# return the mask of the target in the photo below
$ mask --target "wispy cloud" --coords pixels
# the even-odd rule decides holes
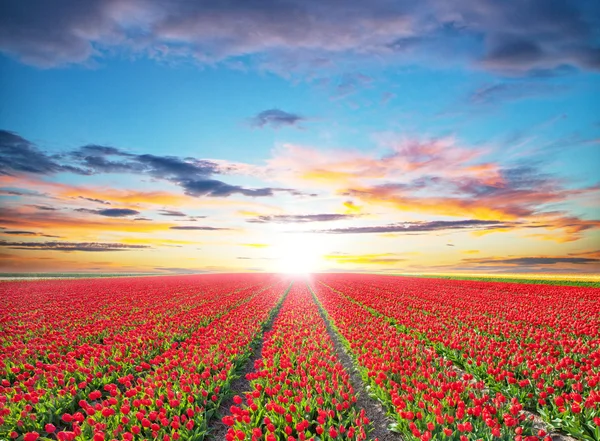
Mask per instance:
[[[572,257],[516,257],[514,258],[487,259],[467,260],[465,262],[480,264],[502,264],[518,266],[545,265],[553,265],[566,263],[569,264],[587,264],[600,263],[600,258]]]
[[[19,230],[7,230],[3,229],[0,233],[1,234],[9,235],[28,236],[38,236],[52,238],[59,238],[60,236],[44,234],[31,231]]]
[[[486,230],[510,227],[512,225],[498,221],[491,221],[471,219],[466,220],[446,221],[412,222],[375,226],[362,226],[364,227],[355,226],[325,230],[314,230],[313,232],[319,233],[338,234],[361,234],[384,233],[422,233],[436,231],[467,230]]]
[[[484,86],[473,92],[469,99],[470,103],[478,105],[491,104],[496,104],[509,101],[513,101],[537,97],[553,97],[568,90],[567,86],[542,83],[526,82],[518,83],[498,83]]]
[[[48,206],[41,205],[37,205],[33,204],[35,205],[29,205],[39,210],[44,211],[56,211],[60,210],[60,208]]]
[[[99,210],[82,208],[78,208],[74,211],[85,213],[95,214],[107,217],[125,217],[132,216],[140,214],[140,212],[136,210],[124,208],[120,208],[100,209]]]
[[[96,198],[85,197],[83,196],[78,196],[78,198],[84,200],[104,205],[111,205],[111,202],[104,200]]]
[[[171,226],[170,229],[173,230],[187,230],[191,231],[195,230],[200,231],[213,231],[230,230],[230,228],[226,228],[207,226]]]
[[[158,212],[160,215],[172,217],[186,217],[188,216],[184,213],[179,211],[173,210],[159,210]]]
[[[0,241],[0,246],[12,249],[27,250],[65,251],[103,252],[114,251],[122,251],[151,248],[146,245],[132,245],[117,243],[76,242],[14,242]]]
[[[248,219],[247,222],[254,223],[301,223],[324,222],[344,220],[356,217],[356,215],[348,214],[323,213],[321,214],[289,215],[269,215],[259,216],[252,219]]]

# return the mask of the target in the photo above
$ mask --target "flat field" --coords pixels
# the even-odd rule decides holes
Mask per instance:
[[[303,278],[265,274],[208,275],[0,282],[0,440],[239,440],[457,440],[504,440],[529,441],[573,438],[588,441],[600,441],[600,289],[595,287],[349,274],[321,274]]]

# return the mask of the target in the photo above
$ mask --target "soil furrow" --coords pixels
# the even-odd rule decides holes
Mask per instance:
[[[221,405],[217,413],[209,423],[209,432],[207,439],[211,441],[221,441],[225,439],[229,427],[222,423],[221,418],[226,415],[230,407],[234,404],[233,399],[235,395],[243,396],[245,392],[251,390],[250,382],[247,380],[246,375],[254,371],[254,366],[256,361],[262,359],[262,351],[264,343],[264,334],[271,329],[290,290],[294,282],[292,282],[273,311],[268,321],[263,325],[263,329],[253,346],[251,355],[244,365],[242,369],[235,373],[236,377],[231,383],[229,393],[226,399],[222,401]]]
[[[321,304],[318,301],[309,284],[308,286],[311,291],[313,298],[319,309],[319,313],[325,322],[328,334],[333,342],[337,355],[341,363],[350,376],[350,380],[353,388],[358,394],[357,404],[358,408],[364,408],[367,416],[371,422],[373,430],[369,435],[370,439],[381,441],[393,441],[403,440],[399,434],[390,431],[387,427],[394,422],[387,415],[381,404],[370,396],[352,358],[346,351],[342,343],[341,336],[332,328],[331,320]]]

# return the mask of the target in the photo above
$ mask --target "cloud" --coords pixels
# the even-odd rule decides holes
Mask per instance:
[[[287,112],[277,109],[269,109],[259,113],[250,120],[251,125],[255,127],[263,128],[267,126],[277,129],[286,126],[297,127],[300,122],[306,121],[306,118],[299,115]]]
[[[136,210],[124,208],[115,208],[95,210],[83,208],[79,208],[74,211],[96,214],[103,216],[110,217],[124,217],[136,215],[140,214],[140,212]]]
[[[116,231],[129,233],[167,231],[172,224],[159,222],[140,222],[127,217],[104,217],[71,215],[73,212],[62,211],[50,212],[32,212],[7,207],[3,209],[0,224],[8,226],[14,230],[41,230],[70,236],[81,233],[88,234],[95,234],[99,231],[108,232]]]
[[[113,147],[89,145],[69,154],[80,166],[88,168],[91,173],[122,173],[147,174],[155,178],[169,181],[181,187],[186,195],[194,197],[227,197],[236,194],[252,197],[271,197],[277,192],[286,192],[295,196],[304,196],[305,194],[294,189],[282,188],[247,188],[236,185],[231,185],[219,180],[210,178],[214,174],[231,171],[228,164],[203,159],[189,158],[184,159],[172,156],[161,156],[146,154],[139,155],[128,153]]]
[[[33,207],[39,210],[46,211],[56,211],[60,210],[59,208],[47,206],[41,205],[30,205]]]
[[[273,196],[276,189],[272,188],[264,188],[250,189],[234,185],[230,185],[218,180],[210,179],[204,179],[200,180],[184,180],[180,182],[181,187],[183,188],[186,195],[197,197],[205,196],[212,197],[227,197],[236,194],[253,197],[266,197]]]
[[[164,216],[177,217],[185,217],[188,216],[184,213],[179,211],[169,210],[159,210],[158,213]]]
[[[70,159],[89,170],[89,173],[123,173],[146,174],[161,179],[176,181],[208,176],[218,171],[219,166],[211,161],[192,158],[184,159],[172,156],[160,156],[149,154],[134,154],[109,146],[88,145],[75,150],[62,158],[66,160]]]
[[[351,198],[357,203],[405,212],[512,223],[504,231],[516,228],[539,228],[543,225],[557,229],[549,235],[538,232],[540,239],[551,238],[555,240],[569,241],[581,239],[583,231],[599,228],[595,221],[577,218],[564,211],[559,214],[549,211],[550,204],[563,204],[599,196],[599,187],[595,186],[577,188],[564,178],[546,172],[544,163],[534,163],[525,160],[503,164],[487,158],[494,150],[487,146],[468,146],[453,137],[423,139],[416,137],[400,136],[394,133],[383,133],[377,137],[381,148],[373,152],[346,150],[324,150],[289,144],[278,149],[268,164],[273,176],[296,186],[326,188],[340,196]]]
[[[111,146],[87,145],[68,153],[55,155],[51,158],[25,139],[11,132],[0,131],[0,174],[11,175],[22,173],[28,173],[48,175],[60,172],[70,172],[86,175],[109,173],[142,174],[170,182],[181,187],[186,195],[194,197],[226,197],[236,194],[252,197],[271,197],[277,192],[282,192],[297,196],[306,196],[306,194],[295,189],[283,188],[248,188],[230,184],[211,178],[212,174],[220,174],[222,167],[224,172],[231,172],[227,164],[196,158],[182,158],[171,156],[160,156],[149,154],[133,154]],[[86,195],[71,195],[75,197],[98,203],[108,203],[105,199]]]
[[[3,231],[0,232],[0,234],[14,235],[29,236],[38,236],[52,238],[60,238],[60,236],[44,234],[39,233],[31,231],[19,230],[7,230],[3,228]]]
[[[363,74],[357,73],[353,74],[347,74],[342,77],[335,87],[331,98],[335,100],[340,99],[347,97],[356,93],[361,89],[369,86],[373,82],[373,78]]]
[[[259,243],[242,243],[241,246],[244,246],[254,248],[266,248],[270,246],[269,244]]]
[[[86,200],[90,202],[98,203],[100,204],[107,205],[111,205],[111,202],[104,200],[96,198],[85,197],[83,196],[78,196],[79,199]]]
[[[477,105],[486,104],[496,104],[502,102],[513,101],[536,97],[552,97],[567,90],[565,86],[541,83],[525,82],[520,83],[500,83],[484,86],[476,90],[470,97],[470,102]]]
[[[61,165],[49,156],[41,151],[32,143],[13,132],[4,130],[0,130],[0,175],[6,175],[13,176],[24,173],[47,175],[65,171],[80,174],[87,174],[85,171],[79,168],[67,165]]]
[[[355,255],[340,253],[331,253],[322,257],[326,260],[333,261],[340,264],[358,264],[381,265],[393,264],[406,261],[406,259],[398,257],[393,253],[371,254],[363,254]]]
[[[151,247],[144,245],[130,245],[118,243],[106,243],[84,242],[14,242],[0,241],[0,247],[4,247],[12,249],[27,250],[68,251],[104,252],[113,251],[123,251],[141,249],[146,249]]]
[[[230,65],[256,66],[286,75],[298,71],[311,71],[347,65],[358,57],[396,65],[422,63],[437,64],[450,53],[457,62],[512,74],[533,71],[548,71],[566,65],[587,69],[600,69],[600,59],[596,33],[599,11],[597,2],[581,0],[530,0],[524,3],[517,0],[498,2],[494,0],[459,0],[450,3],[438,0],[425,0],[420,2],[375,0],[347,6],[336,1],[234,0],[225,4],[212,0],[202,2],[146,0],[89,0],[85,4],[72,0],[58,2],[9,0],[3,4],[3,13],[0,19],[0,49],[25,63],[47,68],[74,63],[92,64],[95,60],[121,53],[141,54],[156,60],[187,59],[203,64],[223,63]]]
[[[468,220],[447,221],[410,222],[377,226],[352,227],[348,227],[325,230],[316,230],[311,232],[319,233],[338,234],[361,234],[384,233],[420,233],[436,231],[469,230],[486,230],[510,227],[512,225],[498,221],[488,220],[466,219]]]
[[[356,215],[346,214],[323,213],[325,214],[290,215],[263,215],[252,219],[248,219],[247,222],[254,223],[299,223],[322,222],[345,220],[356,217],[354,216]]]
[[[37,233],[29,231],[19,230],[6,230],[1,232],[3,233],[1,234],[20,235],[37,235]]]
[[[173,230],[188,230],[209,231],[213,231],[230,230],[230,228],[225,228],[206,226],[171,226],[170,229]]]
[[[600,263],[600,258],[572,257],[515,257],[517,258],[494,259],[464,259],[465,262],[476,264],[498,264],[505,265],[524,266],[545,265],[568,264],[584,265],[585,264],[596,264]]]

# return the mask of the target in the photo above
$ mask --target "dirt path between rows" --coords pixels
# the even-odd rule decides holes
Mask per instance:
[[[325,323],[329,335],[334,344],[336,353],[341,363],[350,376],[351,385],[358,394],[357,405],[359,409],[364,409],[370,421],[373,428],[372,432],[368,435],[370,440],[387,441],[398,441],[404,439],[397,433],[391,432],[388,428],[393,422],[387,415],[381,404],[375,399],[371,398],[359,373],[352,359],[343,346],[340,335],[332,328],[330,319],[322,306],[316,299],[314,292],[308,287],[313,296],[313,299],[319,308],[319,312]]]
[[[238,377],[230,384],[230,393],[227,399],[223,401],[217,413],[208,424],[209,432],[206,439],[209,441],[221,441],[225,439],[229,427],[222,422],[222,417],[228,414],[230,408],[234,403],[232,398],[236,395],[243,397],[245,392],[251,391],[250,383],[245,376],[254,371],[254,366],[256,361],[261,359],[264,342],[264,335],[271,329],[293,284],[290,284],[270,318],[264,326],[259,338],[258,342],[254,348],[250,357],[245,364],[243,369],[237,373]]]

